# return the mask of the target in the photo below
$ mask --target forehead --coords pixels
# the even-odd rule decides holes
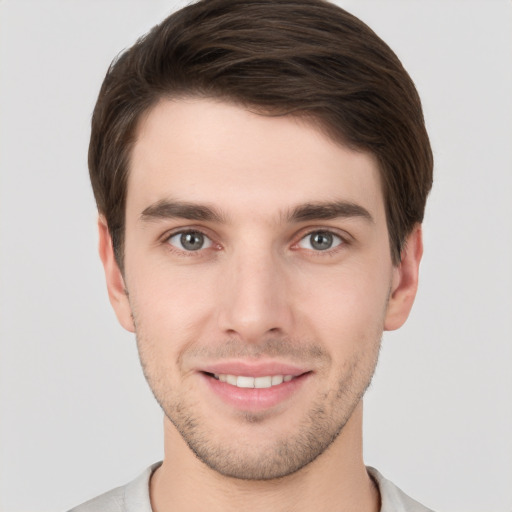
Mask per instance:
[[[177,200],[217,205],[228,215],[262,215],[293,208],[300,204],[341,200],[361,204],[375,217],[383,215],[384,209],[378,166],[374,157],[366,153],[353,150],[335,142],[311,123],[294,116],[268,116],[259,114],[229,103],[205,99],[181,99],[177,100],[162,100],[141,120],[131,157],[127,196],[127,213],[141,212],[150,205],[170,197]]]

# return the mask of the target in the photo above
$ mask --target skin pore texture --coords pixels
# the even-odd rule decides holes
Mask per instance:
[[[269,117],[220,101],[192,98],[160,101],[141,121],[131,158],[126,211],[124,276],[115,261],[105,220],[100,217],[100,253],[105,269],[110,298],[122,326],[135,332],[144,373],[155,396],[164,411],[165,461],[151,479],[151,498],[154,511],[210,509],[214,510],[347,510],[378,511],[379,495],[366,472],[362,457],[362,397],[374,374],[383,330],[398,329],[406,319],[415,296],[422,245],[419,225],[409,236],[400,266],[392,265],[383,198],[376,161],[370,154],[354,151],[332,141],[311,124],[292,116]],[[241,388],[222,380],[227,377],[263,378],[266,387],[275,379],[273,387]]]

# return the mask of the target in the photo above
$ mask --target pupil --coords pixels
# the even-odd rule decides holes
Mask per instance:
[[[193,251],[198,250],[202,247],[204,242],[204,238],[201,233],[193,232],[183,233],[180,240],[182,245],[185,249]]]
[[[332,241],[333,241],[331,233],[325,233],[319,232],[321,233],[316,233],[312,236],[311,243],[312,247],[318,250],[325,250],[329,249],[332,245]]]

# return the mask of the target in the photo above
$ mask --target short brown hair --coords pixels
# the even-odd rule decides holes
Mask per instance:
[[[399,264],[404,241],[416,223],[422,223],[426,199],[432,184],[433,159],[419,97],[411,79],[392,50],[365,24],[341,8],[322,0],[201,0],[174,13],[140,39],[111,64],[101,88],[93,116],[89,155],[90,176],[98,209],[106,218],[118,265],[123,269],[123,250],[127,180],[131,150],[135,142],[137,125],[142,115],[162,98],[188,96],[215,98],[253,108],[264,114],[305,116],[319,125],[335,140],[352,148],[370,152],[379,161],[393,263]]]

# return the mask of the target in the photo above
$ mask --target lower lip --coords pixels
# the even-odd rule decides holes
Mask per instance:
[[[297,393],[302,386],[309,377],[311,373],[306,373],[281,384],[267,388],[241,388],[222,382],[207,374],[201,373],[202,378],[210,389],[212,391],[226,403],[242,411],[252,412],[263,411],[276,406],[284,402]]]

